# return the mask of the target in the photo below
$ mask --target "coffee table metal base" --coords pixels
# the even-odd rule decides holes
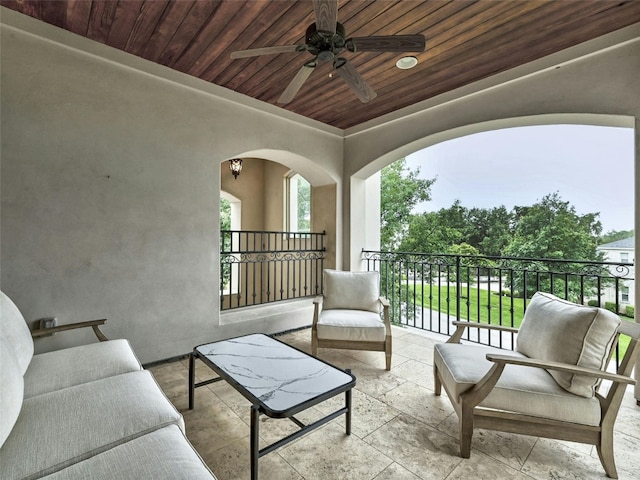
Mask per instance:
[[[301,422],[293,416],[288,418],[301,428],[299,430],[259,450],[259,417],[262,413],[258,405],[251,405],[250,445],[251,459],[251,480],[258,480],[258,462],[259,458],[289,443],[311,431],[344,414],[345,415],[346,431],[347,436],[351,434],[351,390],[345,391],[345,406],[342,408],[312,423],[307,425]]]
[[[344,414],[345,416],[346,434],[350,435],[351,429],[352,395],[351,386],[344,391],[345,397],[345,402],[343,407],[324,417],[310,424],[305,424],[296,418],[293,414],[275,417],[269,414],[258,401],[252,402],[250,422],[250,446],[251,480],[258,480],[258,466],[259,458],[322,426],[332,420]],[[189,409],[193,409],[195,401],[195,389],[207,385],[223,380],[230,380],[225,376],[226,372],[208,360],[196,348],[190,356],[189,363]],[[274,418],[288,418],[301,429],[261,449],[259,447],[259,416],[265,414]],[[197,358],[202,359],[205,364],[221,376],[195,383],[195,362]],[[337,393],[320,396],[317,402],[311,403],[302,408],[295,409],[296,414],[309,407],[336,395]],[[237,389],[238,385],[231,380],[230,384]],[[350,370],[344,370],[347,374],[351,375]]]

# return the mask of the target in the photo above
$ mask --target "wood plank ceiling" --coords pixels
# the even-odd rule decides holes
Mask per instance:
[[[243,49],[304,43],[305,30],[314,20],[313,5],[310,1],[167,0],[0,0],[1,5],[110,46],[336,127],[347,128],[635,23],[640,22],[640,1],[608,0],[431,0],[425,1],[403,0],[339,0],[338,20],[346,27],[348,37],[422,33],[427,39],[426,52],[415,54],[420,63],[411,70],[396,69],[395,62],[403,54],[363,52],[344,54],[377,93],[378,97],[366,104],[362,104],[339,76],[330,77],[331,63],[320,63],[290,104],[282,106],[276,101],[303,63],[312,58],[306,51],[232,60],[229,53]]]

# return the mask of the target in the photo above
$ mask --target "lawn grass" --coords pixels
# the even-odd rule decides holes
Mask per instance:
[[[509,326],[519,328],[524,317],[525,303],[524,299],[505,296],[500,296],[498,292],[491,292],[484,289],[462,287],[461,294],[460,318],[466,320],[487,324]],[[436,285],[424,284],[424,287],[420,286],[413,287],[409,285],[410,294],[415,293],[415,304],[437,311],[456,316],[457,302],[456,287],[443,285],[439,287]],[[622,334],[619,338],[619,345],[620,359],[624,356],[631,338]],[[627,317],[621,316],[622,321],[634,321]]]
[[[511,326],[518,328],[521,324],[524,316],[524,299],[504,296],[500,297],[499,293],[481,289],[462,287],[461,292],[460,318],[487,324]],[[452,286],[441,286],[425,284],[424,291],[421,286],[415,289],[416,298],[415,303],[434,310],[455,315],[457,310],[457,301],[456,288]]]

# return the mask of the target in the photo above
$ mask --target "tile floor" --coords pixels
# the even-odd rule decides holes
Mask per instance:
[[[342,368],[350,368],[358,380],[353,395],[352,435],[344,434],[344,416],[259,459],[260,480],[341,480],[492,479],[573,479],[578,480],[606,478],[595,448],[587,445],[479,430],[474,433],[471,459],[461,459],[458,455],[457,418],[445,394],[440,397],[433,395],[432,346],[441,339],[394,326],[394,349],[392,371],[384,371],[384,353],[320,349],[321,358]],[[249,462],[249,403],[224,381],[196,389],[196,409],[188,411],[188,361],[182,360],[149,368],[168,397],[184,415],[188,438],[220,480],[248,479],[250,475]],[[619,479],[640,479],[640,413],[629,387],[616,423],[615,452]],[[261,447],[298,429],[287,419],[275,420],[261,415]],[[298,415],[302,421],[309,422],[340,408],[345,398],[341,395]],[[310,353],[310,329],[285,334],[277,338]],[[197,370],[198,382],[213,376],[209,368],[199,363]]]

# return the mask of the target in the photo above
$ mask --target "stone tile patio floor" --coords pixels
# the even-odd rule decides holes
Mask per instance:
[[[358,380],[353,395],[352,435],[346,436],[344,430],[344,416],[259,459],[260,480],[341,480],[492,479],[574,479],[578,480],[606,478],[593,446],[526,436],[479,430],[474,433],[471,458],[463,459],[458,456],[457,417],[445,393],[440,397],[434,396],[432,364],[433,345],[445,339],[403,328],[393,327],[394,352],[391,372],[384,370],[384,353],[325,349],[318,351],[321,358],[341,368],[350,368]],[[219,480],[248,479],[250,475],[249,460],[249,402],[224,381],[196,389],[196,409],[188,411],[188,360],[181,360],[149,368],[168,397],[184,416],[188,438]],[[629,387],[616,423],[614,446],[619,479],[640,479],[640,410],[633,397],[633,387]],[[298,428],[288,419],[275,420],[261,415],[261,448],[294,431]],[[343,404],[345,396],[341,395],[304,412],[297,417],[308,423],[337,409]],[[277,338],[310,353],[310,328],[282,335]],[[209,368],[198,362],[197,382],[215,376]]]

